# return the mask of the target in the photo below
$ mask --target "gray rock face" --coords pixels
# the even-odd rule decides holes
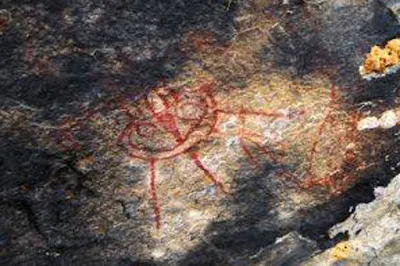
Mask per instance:
[[[329,232],[333,236],[341,232],[347,232],[349,240],[344,244],[347,250],[343,250],[343,245],[339,244],[303,264],[308,266],[317,265],[364,265],[385,266],[400,265],[400,174],[385,188],[381,187],[375,188],[374,193],[376,198],[372,203],[358,205],[353,213],[348,219],[332,228]]]
[[[374,200],[373,187],[388,183],[400,170],[400,139],[397,125],[375,121],[374,129],[360,131],[360,139],[353,142],[354,123],[349,126],[353,111],[363,117],[376,115],[397,107],[397,89],[400,83],[396,76],[368,83],[359,78],[358,68],[371,46],[393,37],[400,32],[392,11],[380,1],[352,0],[290,1],[106,0],[2,0],[0,4],[0,265],[102,265],[259,265],[278,266],[298,265],[320,251],[333,246],[350,235],[350,245],[359,248],[363,261],[390,265],[395,262],[398,246],[393,231],[397,231],[399,195],[392,186],[375,190],[376,202],[357,207],[356,216],[327,232],[333,226],[350,216],[349,208]],[[319,266],[326,253],[326,263],[352,263],[352,253],[338,252],[332,259],[330,250],[308,261]],[[207,86],[182,94],[182,89],[204,79],[215,84],[209,92]],[[131,152],[135,149],[150,155],[171,154],[156,162]],[[303,182],[312,172],[313,167],[316,176],[314,186],[308,187]],[[221,193],[217,180],[227,185],[228,194]],[[159,221],[162,227],[158,232],[154,225]]]
[[[397,18],[400,23],[400,2],[397,0],[385,0],[381,2],[386,5],[393,13]]]

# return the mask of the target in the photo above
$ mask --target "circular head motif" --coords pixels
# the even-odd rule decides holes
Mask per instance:
[[[209,91],[210,85],[205,85],[193,88],[186,87],[179,91],[175,91],[167,88],[160,88],[152,91],[148,96],[131,107],[127,108],[128,112],[129,120],[128,124],[119,137],[119,142],[127,147],[130,156],[147,160],[154,159],[165,159],[174,157],[186,151],[207,137],[214,129],[217,119],[215,111],[215,102]]]

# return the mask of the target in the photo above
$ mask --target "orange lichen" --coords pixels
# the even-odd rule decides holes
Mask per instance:
[[[388,42],[384,48],[381,48],[377,46],[373,46],[370,53],[368,54],[361,72],[363,75],[373,73],[373,72],[378,73],[385,73],[388,68],[398,65],[400,62],[400,39],[398,38],[392,40]]]
[[[336,261],[338,261],[346,259],[350,256],[351,250],[351,246],[349,242],[347,241],[337,244],[332,250],[330,256],[331,260]]]

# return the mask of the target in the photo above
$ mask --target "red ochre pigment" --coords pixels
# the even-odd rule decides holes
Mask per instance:
[[[237,110],[220,108],[212,93],[214,86],[208,83],[194,88],[185,87],[178,91],[166,87],[154,89],[146,98],[138,102],[127,101],[128,97],[121,96],[86,112],[80,119],[66,119],[60,127],[57,140],[61,148],[66,151],[78,151],[82,145],[74,138],[74,133],[85,128],[84,124],[92,118],[103,109],[116,108],[127,117],[123,129],[115,139],[116,143],[124,148],[131,158],[141,160],[148,164],[149,174],[149,192],[154,214],[157,229],[161,228],[161,214],[160,205],[157,197],[156,180],[156,166],[159,161],[171,159],[186,154],[193,162],[213,183],[223,193],[229,193],[217,175],[208,169],[201,160],[198,152],[199,144],[206,141],[220,133],[217,128],[218,123],[223,115],[231,115],[237,117],[239,122],[237,133],[240,147],[243,153],[254,165],[258,164],[257,156],[253,155],[252,150],[257,149],[258,154],[263,154],[275,165],[279,166],[283,165],[282,159],[284,155],[277,154],[256,140],[262,138],[262,136],[245,129],[246,118],[256,116],[271,119],[277,119],[291,116],[281,111],[268,110],[258,111],[241,108]],[[318,125],[317,132],[308,157],[307,176],[304,187],[315,185],[335,186],[332,182],[332,177],[317,178],[313,171],[314,158],[319,137],[326,128],[326,124],[335,122],[332,114],[336,107],[336,91],[333,86],[331,95],[332,107],[328,110],[323,121]],[[294,180],[295,176],[281,167],[280,172],[284,176]],[[300,111],[296,113],[301,115],[305,113]],[[275,145],[284,146],[283,142]]]

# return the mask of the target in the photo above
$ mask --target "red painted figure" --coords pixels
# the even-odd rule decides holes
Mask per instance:
[[[317,125],[317,132],[313,140],[306,163],[306,178],[301,186],[308,188],[319,186],[327,187],[333,194],[339,194],[343,192],[347,186],[353,182],[356,176],[356,172],[363,167],[357,167],[357,142],[358,136],[357,127],[358,115],[354,112],[346,117],[338,117],[335,113],[339,111],[337,89],[333,84],[331,88],[330,100],[331,106],[327,109],[323,120]],[[317,173],[316,167],[318,163],[316,157],[318,153],[324,154],[333,147],[337,149],[335,158],[339,157],[336,163],[330,162],[333,166],[328,165],[329,172]],[[330,144],[325,144],[321,138],[330,138]],[[334,157],[327,154],[324,159],[329,161],[330,157]]]
[[[213,183],[222,193],[227,193],[227,189],[215,173],[210,170],[202,161],[196,149],[200,147],[200,143],[209,140],[213,133],[217,133],[217,125],[222,116],[231,115],[237,117],[240,122],[237,134],[240,140],[240,146],[245,155],[254,163],[258,162],[252,154],[254,148],[264,155],[275,164],[281,163],[275,154],[257,141],[260,136],[249,131],[245,130],[245,118],[251,116],[264,117],[270,119],[289,117],[290,114],[280,111],[256,111],[243,109],[237,110],[232,110],[224,108],[220,108],[212,93],[214,86],[210,84],[205,84],[193,88],[185,87],[179,91],[166,87],[155,89],[144,99],[137,102],[128,101],[125,96],[118,99],[118,109],[124,113],[127,118],[126,125],[116,140],[120,146],[124,147],[131,158],[141,160],[148,164],[149,174],[149,193],[153,207],[156,227],[161,228],[161,220],[160,207],[157,196],[156,171],[157,161],[168,160],[181,155],[187,155],[193,162]],[[76,149],[80,147],[79,142],[73,142],[73,134],[64,130],[61,137],[64,148]],[[78,125],[86,120],[81,118],[78,123],[70,123],[74,128],[79,130],[85,128]],[[87,112],[86,118],[91,119],[100,107],[93,111]]]
[[[187,154],[192,159],[194,163],[223,193],[227,193],[227,189],[217,176],[208,169],[201,160],[199,155],[194,148],[201,142],[209,139],[211,134],[216,132],[216,126],[221,114],[236,115],[243,123],[246,116],[258,116],[272,118],[284,117],[285,113],[277,111],[253,111],[241,109],[237,111],[218,108],[217,102],[211,94],[212,84],[207,84],[194,88],[184,88],[179,92],[164,88],[157,89],[151,92],[143,104],[130,107],[125,103],[123,108],[130,117],[130,122],[119,137],[118,141],[126,146],[131,157],[149,162],[150,176],[150,193],[156,219],[157,229],[161,226],[159,205],[157,201],[155,179],[156,179],[155,168],[156,161],[170,159],[179,155]],[[241,148],[250,159],[254,161],[249,143],[257,146],[268,158],[274,158],[272,153],[260,144],[251,140],[251,133],[244,133],[241,123],[239,135]]]

